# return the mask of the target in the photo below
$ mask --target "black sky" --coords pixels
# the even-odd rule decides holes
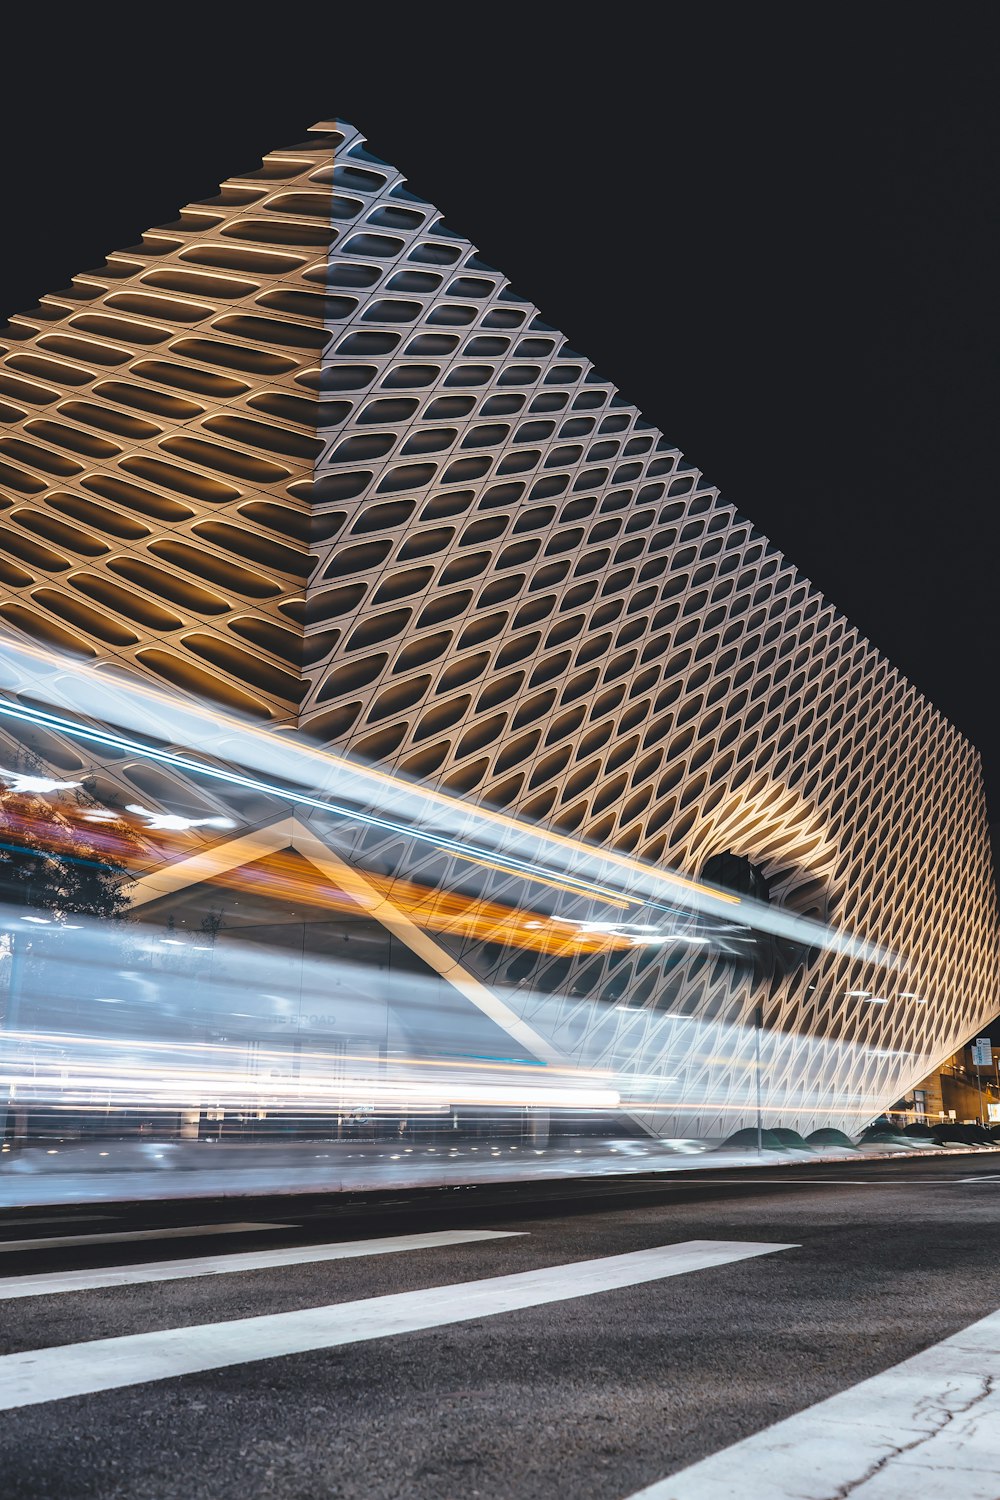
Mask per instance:
[[[257,159],[272,146],[293,143],[316,117],[349,118],[515,285],[786,552],[983,752],[995,818],[1000,814],[1000,711],[997,706],[997,279],[998,73],[984,9],[938,10],[921,31],[912,6],[700,8],[551,6],[366,8],[356,22],[330,11],[274,7],[269,30],[254,26],[249,8],[233,9],[217,35],[158,11],[156,35],[90,28],[55,41],[56,19],[24,20],[6,61],[0,315],[22,309]]]

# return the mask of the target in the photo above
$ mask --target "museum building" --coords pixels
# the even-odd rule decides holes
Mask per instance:
[[[9,636],[291,735],[616,856],[738,889],[897,954],[896,968],[876,974],[848,954],[780,943],[746,964],[637,947],[635,953],[541,953],[483,935],[432,936],[440,961],[394,932],[415,961],[501,996],[565,1060],[665,1075],[664,1091],[643,1122],[657,1134],[715,1134],[743,1121],[753,1060],[731,1040],[767,1004],[767,1119],[854,1126],[900,1097],[996,1010],[996,912],[979,754],[807,579],[470,244],[347,124],[326,122],[57,291],[0,331],[0,617]],[[2,725],[7,763],[25,748],[44,762],[96,776],[102,800],[234,815],[241,829],[285,828],[277,807],[39,734]],[[372,832],[333,855],[366,871],[458,888],[466,871]],[[149,921],[212,907],[194,865],[190,879],[137,891]],[[272,837],[269,857],[308,861],[308,817],[300,835]],[[241,922],[280,943],[281,914],[263,908]],[[337,945],[317,903],[307,918],[324,953]],[[504,901],[505,872],[481,871],[483,900]],[[227,835],[204,829],[197,848],[226,845]],[[808,1099],[795,1099],[794,1082],[809,1076]]]

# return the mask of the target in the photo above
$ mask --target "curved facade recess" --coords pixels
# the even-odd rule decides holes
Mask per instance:
[[[504,990],[570,1059],[624,1059],[652,1074],[678,1053],[693,1087],[710,1041],[651,1040],[646,1018],[670,1012],[719,1028],[746,1022],[765,986],[773,1051],[766,1092],[769,1118],[789,1120],[781,1089],[816,1044],[854,1046],[862,1059],[835,1107],[816,1103],[802,1123],[848,1124],[887,1105],[996,1008],[995,902],[977,752],[717,490],[348,125],[324,122],[310,134],[47,298],[0,333],[0,619],[22,637],[255,718],[581,841],[698,876],[731,855],[766,883],[771,901],[861,935],[905,957],[893,1004],[858,1004],[866,975],[843,953],[788,952],[756,979],[726,964],[670,963],[661,950],[567,958],[517,953],[496,943],[465,941],[452,954],[478,983]],[[653,1112],[645,1123],[674,1135],[739,1123],[721,1109],[702,1118]],[[816,1101],[844,1059],[831,1051],[816,1077]],[[749,1076],[744,1060],[729,1079],[737,1092]]]

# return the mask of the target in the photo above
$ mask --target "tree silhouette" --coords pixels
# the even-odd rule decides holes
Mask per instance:
[[[75,913],[101,918],[120,918],[129,906],[128,886],[132,882],[124,859],[140,843],[132,826],[112,812],[102,808],[84,792],[70,797],[0,788],[0,793],[0,906],[43,910],[58,921]]]

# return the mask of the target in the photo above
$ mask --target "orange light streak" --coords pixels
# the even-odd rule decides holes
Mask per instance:
[[[516,909],[482,899],[471,899],[394,877],[365,873],[365,882],[417,925],[435,933],[510,945],[544,954],[590,954],[631,948],[633,940],[625,934],[600,931],[581,931],[529,909]],[[365,911],[356,898],[330,882],[320,871],[292,852],[268,852],[265,858],[213,876],[213,884],[246,892],[262,890],[275,899],[331,910],[358,913]]]
[[[541,842],[593,859],[596,855],[627,873],[734,905],[742,904],[742,898],[672,872],[659,869],[607,848],[598,850],[541,826],[524,823],[493,809],[475,806],[476,819],[522,836],[526,831]],[[360,778],[391,789],[395,793],[409,793],[421,801],[450,813],[469,810],[469,804],[443,793],[412,783],[378,768],[350,760],[297,738],[288,748],[324,774],[327,781],[338,773],[346,779]],[[202,704],[183,703],[184,715],[196,717],[208,727],[230,736],[259,742],[272,751],[278,739],[273,730],[262,729]],[[129,682],[128,699],[147,701],[153,718],[171,707],[171,701],[164,694],[143,684]],[[17,652],[38,661],[46,668],[64,670],[64,663],[52,652],[18,640]],[[82,664],[74,663],[74,671],[81,680],[94,679],[103,695],[110,684],[105,676]],[[188,753],[195,762],[202,753],[192,746]],[[524,870],[511,869],[510,874],[525,876]]]

